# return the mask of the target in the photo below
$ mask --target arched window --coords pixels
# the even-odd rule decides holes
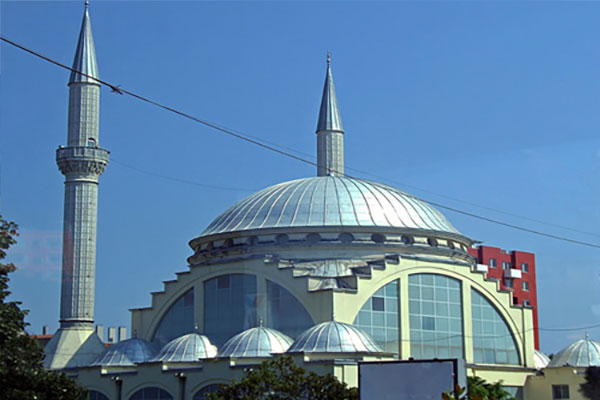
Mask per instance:
[[[172,396],[166,391],[160,388],[156,387],[148,387],[141,389],[134,393],[128,400],[173,400],[173,396]]]
[[[473,344],[474,360],[476,363],[497,364],[508,364],[519,365],[519,357],[515,340],[505,320],[494,306],[480,293],[473,288],[471,291],[472,304],[473,336]]]
[[[153,341],[162,347],[166,343],[175,338],[194,331],[195,326],[194,319],[194,293],[193,288],[182,295],[169,309],[164,315],[157,328],[154,335]]]
[[[399,290],[397,281],[393,281],[378,290],[363,306],[357,315],[353,324],[367,332],[385,352],[399,353],[399,313],[398,308]]]
[[[204,400],[206,395],[212,393],[216,392],[221,386],[221,384],[210,384],[202,388],[194,395],[192,400]]]
[[[287,290],[283,287],[273,282],[267,280],[267,318],[266,325],[295,339],[300,333],[314,325],[313,321],[308,313],[301,303]]]
[[[101,392],[94,390],[89,390],[88,395],[88,399],[91,400],[109,400],[109,398]]]
[[[222,275],[204,282],[204,334],[218,347],[222,346],[226,341],[236,334],[253,327],[257,326],[256,312],[257,308],[257,276],[245,274],[230,274]]]
[[[411,356],[418,359],[441,358],[463,358],[463,322],[461,284],[458,280],[441,275],[433,274],[415,274],[409,276],[409,312]]]

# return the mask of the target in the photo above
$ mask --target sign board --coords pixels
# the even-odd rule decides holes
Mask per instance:
[[[417,400],[441,400],[441,393],[453,390],[456,384],[462,387],[466,387],[466,372],[464,360],[459,359],[418,360],[377,362],[359,362],[359,388],[360,400],[384,400],[388,399]]]

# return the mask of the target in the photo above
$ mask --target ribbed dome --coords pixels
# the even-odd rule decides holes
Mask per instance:
[[[132,338],[117,343],[113,345],[97,358],[92,365],[111,366],[131,366],[138,363],[148,362],[156,355],[157,349],[154,344],[148,342],[142,339],[136,338]]]
[[[352,325],[335,321],[328,321],[310,328],[302,333],[290,347],[288,353],[302,352],[309,353],[379,353],[383,352],[371,338],[367,333]]]
[[[407,228],[412,228],[457,233],[458,232],[441,213],[425,202],[416,199],[410,195],[392,187],[378,183],[346,177],[322,176],[301,179],[278,184],[259,191],[231,207],[213,221],[203,233],[203,236],[221,233],[262,228],[319,226],[369,226]]]
[[[600,366],[600,343],[591,340],[586,335],[586,338],[578,341],[565,348],[555,355],[548,365],[550,367],[574,366],[579,367]]]
[[[234,336],[225,343],[219,353],[219,357],[234,357],[238,358],[249,357],[269,357],[273,354],[284,353],[289,347],[293,340],[286,335],[276,330],[260,326],[252,328]]]
[[[537,350],[534,350],[534,364],[536,369],[542,369],[548,366],[548,365],[550,361],[549,357],[545,354]]]
[[[195,333],[190,333],[174,339],[165,345],[157,356],[151,361],[176,362],[193,362],[202,359],[214,358],[217,354],[217,349],[209,340],[206,336]]]

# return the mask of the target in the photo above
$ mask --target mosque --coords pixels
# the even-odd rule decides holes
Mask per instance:
[[[150,307],[131,310],[133,336],[107,348],[94,331],[96,213],[98,178],[108,164],[109,152],[98,145],[99,78],[88,9],[86,5],[73,68],[69,81],[69,125],[67,146],[57,149],[57,163],[65,178],[65,205],[60,327],[45,348],[47,368],[64,370],[90,390],[90,399],[199,399],[219,385],[243,377],[244,368],[283,353],[293,356],[298,364],[317,373],[331,373],[351,386],[358,386],[358,361],[463,358],[469,373],[491,382],[499,381],[519,399],[578,398],[576,382],[580,382],[586,366],[600,364],[600,344],[587,338],[562,351],[551,362],[535,349],[532,308],[514,303],[510,289],[501,289],[498,280],[486,278],[486,270],[468,253],[474,241],[459,232],[440,212],[422,200],[386,185],[344,175],[344,131],[336,97],[329,58],[317,126],[317,176],[276,184],[255,193],[224,211],[197,237],[190,240],[189,268],[152,295]]]

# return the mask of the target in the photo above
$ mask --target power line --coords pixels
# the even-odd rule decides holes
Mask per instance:
[[[307,164],[319,167],[317,163],[278,148],[273,144],[266,144],[262,140],[251,138],[247,135],[209,121],[204,120],[169,106],[163,104],[146,97],[122,88],[118,85],[112,84],[108,82],[79,71],[10,40],[0,35],[0,40],[5,42],[26,52],[69,71],[77,73],[110,88],[114,92],[127,95],[203,125],[260,147]],[[460,214],[510,228],[537,235],[581,245],[596,248],[600,248],[598,244],[581,241],[528,228],[498,220],[444,205],[436,202],[426,200],[410,194],[406,193],[406,195],[416,200],[420,201]],[[345,176],[352,178],[349,174]]]

